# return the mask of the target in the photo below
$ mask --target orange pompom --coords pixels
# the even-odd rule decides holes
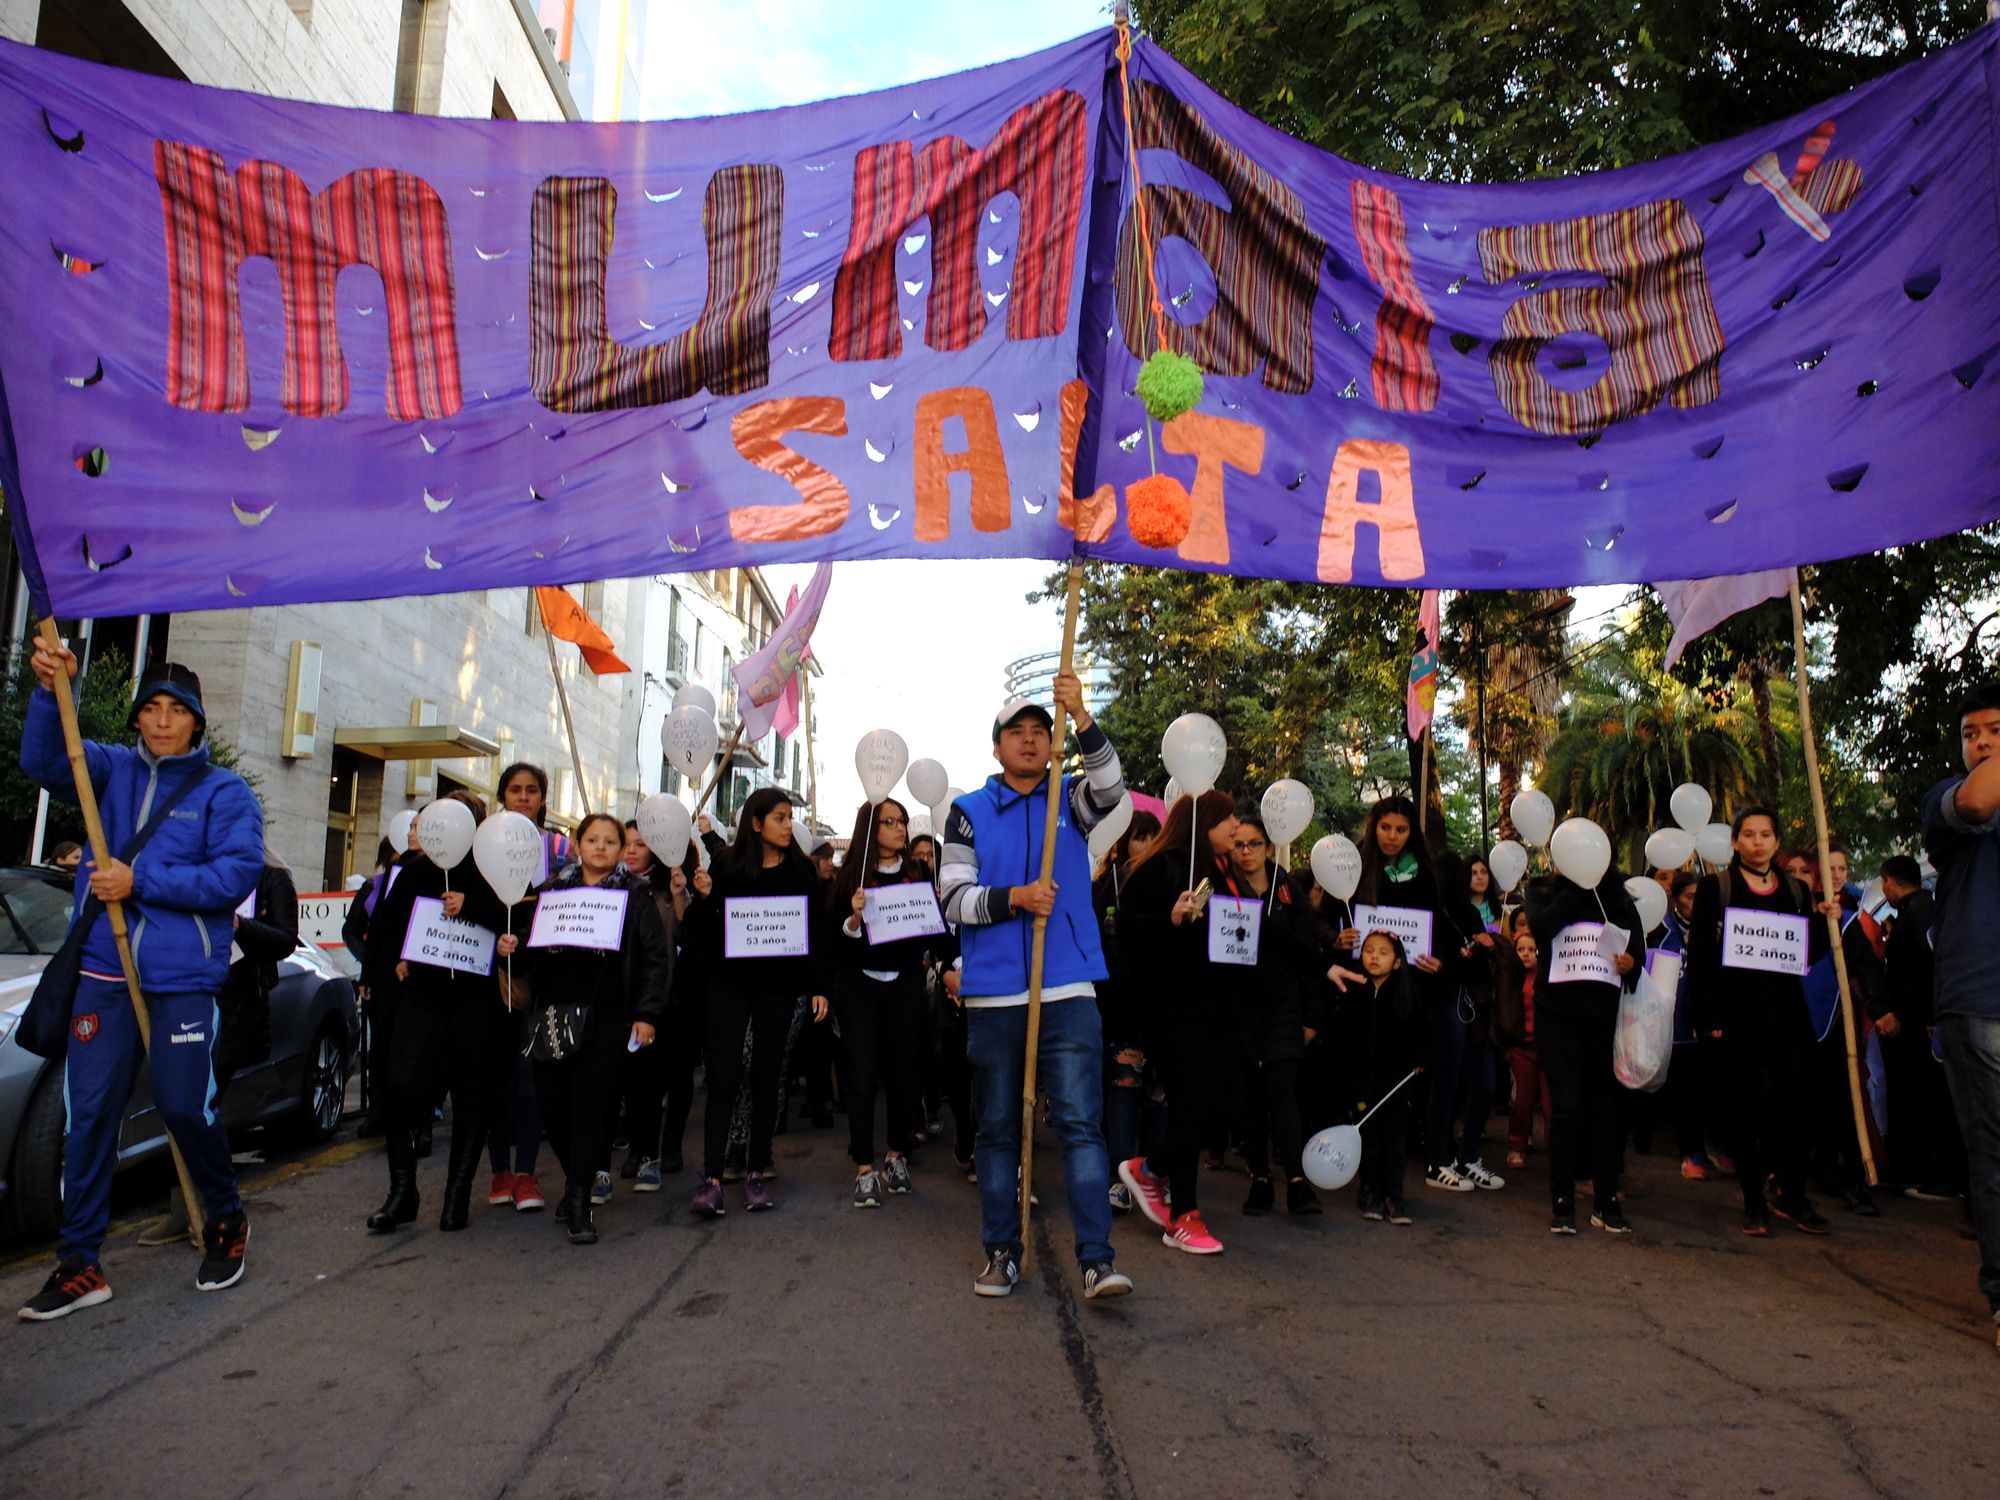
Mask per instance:
[[[1154,474],[1136,481],[1126,491],[1127,524],[1132,537],[1143,546],[1161,549],[1178,546],[1187,537],[1191,523],[1191,498],[1180,481],[1170,475]]]

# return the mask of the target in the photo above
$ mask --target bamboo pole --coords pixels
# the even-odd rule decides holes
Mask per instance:
[[[810,696],[810,667],[802,661],[799,667],[801,714],[803,721],[808,784],[808,823],[817,838],[817,780],[813,741],[813,726]],[[942,830],[935,830],[941,845]]]
[[[717,788],[743,738],[743,724],[740,717],[716,768],[696,805],[694,814],[697,818],[701,815]]]
[[[1814,817],[1818,862],[1825,901],[1838,902],[1838,892],[1833,884],[1826,810],[1817,747],[1812,723],[1807,666],[1807,646],[1799,574],[1794,568],[1790,588],[1800,726]],[[1877,1186],[1879,1179],[1871,1145],[1860,1071],[1858,1029],[1849,974],[1845,959],[1840,918],[1837,911],[1825,914],[1839,993],[1846,1053],[1850,1097],[1858,1146],[1868,1187]]]
[[[567,691],[562,679],[554,646],[554,638],[545,618],[543,632],[553,680],[556,688],[572,762],[579,800],[587,817],[592,811],[587,782],[579,753]]]
[[[1032,931],[1021,1127],[1020,1210],[1023,1262],[1026,1266],[1032,1187],[1033,1142],[1042,997],[1048,916],[1036,915]],[[1058,699],[1054,707],[1048,787],[1038,884],[1047,885],[1052,881],[1062,793],[1062,754],[1067,731],[1067,709]],[[1068,573],[1064,628],[1058,675],[1071,672],[1078,624],[1083,573],[1081,558],[1072,557]]]
[[[94,868],[103,871],[112,861],[88,767],[67,661],[61,666],[61,681],[54,692],[66,748]],[[152,1032],[149,1010],[143,996],[130,944],[129,931],[122,901],[104,902],[146,1058],[151,1062]],[[169,1134],[169,1147],[178,1180],[189,1211],[189,1240],[199,1246],[199,1226],[207,1220],[204,1201],[196,1190],[177,1141]],[[64,647],[54,618],[41,619],[38,629],[39,639],[61,658]]]

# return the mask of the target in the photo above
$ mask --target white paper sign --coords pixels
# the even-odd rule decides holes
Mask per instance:
[[[1429,957],[1433,954],[1433,914],[1427,910],[1398,907],[1358,904],[1353,907],[1354,917],[1353,924],[1364,940],[1371,931],[1385,931],[1402,941],[1406,962]]]
[[[1626,951],[1629,935],[1624,929],[1603,923],[1579,922],[1567,925],[1557,933],[1551,953],[1550,983],[1588,982],[1618,985],[1623,982],[1615,968],[1615,956]]]
[[[538,899],[527,947],[569,947],[616,950],[620,945],[630,892],[622,889],[605,889],[582,886],[545,892]]]
[[[919,880],[864,889],[864,919],[869,944],[875,945],[913,937],[941,935],[947,930],[930,882]]]
[[[1728,907],[1724,916],[1722,962],[1724,967],[1764,971],[1803,977],[1808,969],[1809,920],[1805,917],[1733,907]]]
[[[1258,958],[1263,910],[1262,901],[1217,895],[1210,898],[1206,910],[1208,926],[1208,958],[1211,963],[1254,967]]]
[[[445,915],[441,899],[420,896],[414,900],[401,956],[402,960],[479,975],[491,974],[498,935],[482,926]]]
[[[781,897],[730,897],[724,901],[725,953],[726,958],[800,957],[809,954],[808,919],[808,896]]]

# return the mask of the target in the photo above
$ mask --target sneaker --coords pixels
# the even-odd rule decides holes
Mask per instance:
[[[1275,1194],[1273,1184],[1268,1177],[1252,1179],[1249,1192],[1242,1210],[1246,1216],[1261,1216],[1271,1212],[1275,1204]]]
[[[529,1173],[517,1173],[513,1175],[512,1200],[518,1212],[538,1211],[545,1207],[545,1199],[534,1175]]]
[[[1114,1213],[1128,1214],[1133,1210],[1135,1201],[1131,1191],[1122,1181],[1111,1183],[1108,1192],[1109,1205]]]
[[[746,1211],[751,1212],[768,1211],[776,1206],[766,1185],[765,1173],[752,1172],[743,1183],[743,1198]]]
[[[1610,1205],[1594,1209],[1590,1217],[1591,1226],[1614,1235],[1630,1235],[1633,1228],[1623,1215],[1621,1205],[1615,1199]]]
[[[857,1175],[853,1197],[853,1207],[857,1209],[880,1208],[883,1192],[881,1175],[871,1168]]]
[[[1526,1153],[1516,1150],[1509,1150],[1505,1159],[1507,1167],[1511,1170],[1525,1169],[1527,1162]]]
[[[1736,1171],[1735,1161],[1731,1155],[1725,1152],[1712,1149],[1707,1153],[1709,1166],[1715,1172],[1724,1176],[1734,1176]]]
[[[1779,1199],[1772,1203],[1771,1210],[1779,1217],[1789,1220],[1799,1231],[1813,1235],[1826,1235],[1829,1231],[1829,1226],[1810,1201],[1801,1197],[1793,1200]]]
[[[1020,1272],[1019,1262],[1011,1250],[1000,1248],[989,1251],[986,1266],[975,1278],[974,1287],[975,1294],[984,1297],[1004,1297],[1009,1295],[1019,1280]]]
[[[1087,1264],[1083,1269],[1084,1296],[1088,1300],[1127,1295],[1133,1291],[1133,1284],[1129,1276],[1119,1271],[1109,1262]]]
[[[1904,1196],[1912,1200],[1943,1202],[1956,1201],[1961,1195],[1955,1190],[1948,1186],[1926,1184],[1904,1189]]]
[[[1361,1205],[1361,1215],[1366,1221],[1381,1222],[1386,1218],[1387,1206],[1384,1200],[1373,1198],[1368,1198]]]
[[[1575,1212],[1573,1200],[1563,1199],[1553,1203],[1548,1232],[1555,1235],[1573,1235],[1577,1233]]]
[[[1704,1157],[1690,1155],[1683,1158],[1680,1167],[1680,1174],[1684,1180],[1701,1181],[1709,1180],[1711,1173],[1710,1165]]]
[[[883,1182],[888,1192],[901,1195],[910,1193],[912,1184],[910,1168],[907,1157],[899,1155],[885,1160],[882,1173]]]
[[[1130,1192],[1136,1206],[1150,1222],[1164,1230],[1170,1230],[1173,1222],[1169,1212],[1166,1185],[1147,1170],[1144,1158],[1134,1157],[1120,1163],[1118,1172],[1121,1182]]]
[[[591,1192],[591,1201],[593,1205],[602,1205],[608,1203],[613,1195],[613,1180],[609,1171],[600,1171],[594,1174]]]
[[[1324,1208],[1309,1183],[1301,1177],[1288,1182],[1287,1197],[1287,1211],[1294,1216],[1320,1215]]]
[[[1502,1190],[1506,1184],[1505,1178],[1484,1168],[1482,1160],[1476,1159],[1472,1161],[1458,1164],[1455,1169],[1457,1175],[1471,1182],[1476,1189],[1485,1190]]]
[[[29,1321],[52,1321],[79,1309],[94,1306],[111,1299],[113,1294],[98,1264],[75,1259],[59,1264],[36,1295],[18,1310],[18,1318]]]
[[[1770,1237],[1770,1224],[1768,1210],[1761,1208],[1745,1210],[1741,1232],[1745,1237],[1766,1238]]]
[[[1428,1187],[1453,1192],[1474,1192],[1474,1183],[1449,1165],[1429,1168],[1426,1173],[1425,1182]]]
[[[660,1191],[662,1186],[662,1173],[660,1161],[656,1158],[648,1158],[641,1161],[636,1172],[633,1189],[634,1193],[654,1193]]]
[[[1396,1226],[1409,1226],[1414,1222],[1408,1211],[1405,1201],[1401,1198],[1392,1196],[1384,1200],[1384,1212],[1388,1222]]]
[[[691,1205],[691,1212],[697,1216],[712,1219],[723,1217],[726,1213],[722,1183],[715,1181],[705,1181],[694,1196]]]
[[[514,1191],[515,1173],[497,1170],[493,1172],[487,1200],[488,1206],[502,1206],[514,1203]]]
[[[206,1225],[203,1230],[204,1252],[195,1283],[197,1291],[207,1292],[225,1289],[236,1284],[243,1277],[249,1229],[246,1216],[240,1212]]]
[[[943,1131],[943,1124],[941,1116],[933,1115],[926,1120],[924,1134],[932,1138],[942,1137]]]
[[[1162,1235],[1163,1244],[1192,1255],[1209,1255],[1220,1253],[1224,1248],[1223,1244],[1208,1231],[1198,1209],[1190,1209],[1172,1221],[1172,1228]]]

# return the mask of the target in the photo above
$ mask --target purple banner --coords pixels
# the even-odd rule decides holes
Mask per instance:
[[[1848,96],[1734,142],[1595,178],[1476,188],[1395,180],[1315,151],[1247,117],[1142,40],[1133,56],[1131,105],[1144,199],[1135,200],[1111,33],[968,74],[790,110],[656,125],[521,124],[350,111],[202,89],[0,44],[0,136],[11,171],[0,191],[0,479],[38,606],[69,616],[413,594],[802,560],[890,557],[1092,557],[1306,580],[1466,588],[1581,584],[1745,572],[1905,544],[2000,517],[2000,196],[1995,177],[1993,28]],[[1150,431],[1132,385],[1160,335],[1208,374],[1199,408]],[[1184,490],[1132,512],[1130,486],[1157,466]]]

